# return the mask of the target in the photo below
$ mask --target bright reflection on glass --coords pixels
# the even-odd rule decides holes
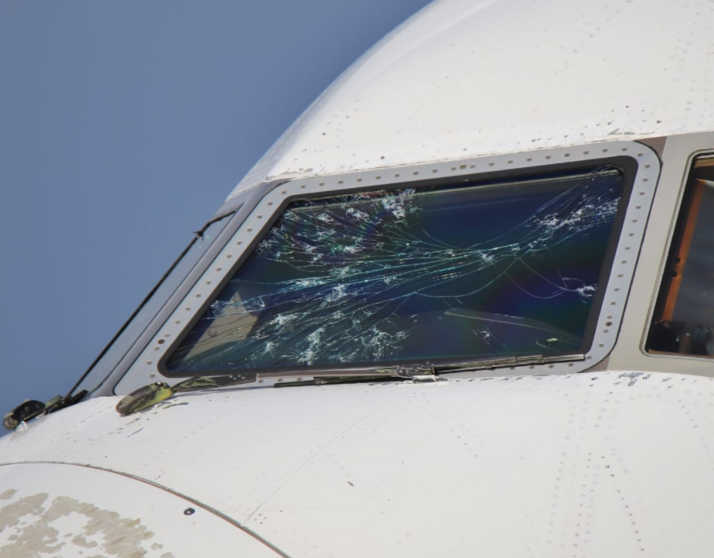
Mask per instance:
[[[262,369],[398,363],[459,362],[492,356],[575,353],[582,350],[589,337],[588,328],[624,183],[621,171],[604,167],[589,172],[523,179],[516,182],[479,184],[474,181],[450,186],[368,192],[292,202],[164,364],[169,374],[213,373],[238,369]]]

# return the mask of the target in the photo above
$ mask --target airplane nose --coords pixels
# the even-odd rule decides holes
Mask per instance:
[[[0,465],[0,557],[9,558],[50,555],[63,557],[102,556],[122,558],[161,558],[239,556],[247,558],[274,558],[282,554],[233,522],[189,499],[143,481],[105,470],[74,465],[43,463]]]

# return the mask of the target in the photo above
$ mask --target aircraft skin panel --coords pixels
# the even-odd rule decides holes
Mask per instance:
[[[146,483],[95,468],[58,464],[35,463],[29,464],[0,466],[0,555],[4,558],[24,558],[30,556],[61,556],[65,558],[80,558],[84,556],[109,556],[119,558],[172,558],[205,556],[224,557],[276,558],[282,555],[214,513],[190,501]]]
[[[670,557],[674,555],[709,556],[714,545],[714,532],[709,526],[714,495],[714,472],[708,433],[714,426],[714,379],[663,373],[600,372],[561,376],[452,379],[429,384],[399,383],[246,389],[180,395],[132,416],[120,417],[114,409],[119,397],[97,398],[37,420],[0,439],[0,461],[73,463],[108,469],[154,483],[221,513],[291,556],[467,556],[478,550],[488,556]],[[145,485],[135,482],[121,493],[129,501],[136,499]],[[21,465],[28,483],[40,483],[42,477]]]
[[[378,43],[317,99],[233,191],[231,196],[270,179],[329,174],[615,140],[666,136],[714,129],[714,114],[710,101],[714,92],[714,75],[708,71],[714,40],[709,32],[714,6],[710,0],[602,0],[595,2],[564,0],[506,0],[494,1],[444,0],[432,3]]]

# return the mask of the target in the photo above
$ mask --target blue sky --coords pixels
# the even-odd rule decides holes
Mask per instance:
[[[0,215],[2,275],[0,305],[0,416],[25,399],[43,399],[67,392],[200,227],[212,215],[239,180],[309,103],[365,50],[403,20],[427,4],[427,0],[298,0],[264,0],[260,2],[161,0],[82,0],[0,0]]]

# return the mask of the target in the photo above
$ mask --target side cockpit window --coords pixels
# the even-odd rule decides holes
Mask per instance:
[[[225,281],[223,287],[166,354],[159,367],[165,376],[179,376],[222,373],[243,369],[268,370],[302,367],[307,369],[394,364],[460,362],[498,356],[583,354],[590,348],[625,208],[625,176],[619,168],[606,166],[486,182],[474,180],[292,199]]]
[[[683,199],[682,207],[662,282],[662,286],[649,336],[647,348],[651,352],[673,353],[709,357],[714,356],[714,156],[705,156],[695,160]]]

